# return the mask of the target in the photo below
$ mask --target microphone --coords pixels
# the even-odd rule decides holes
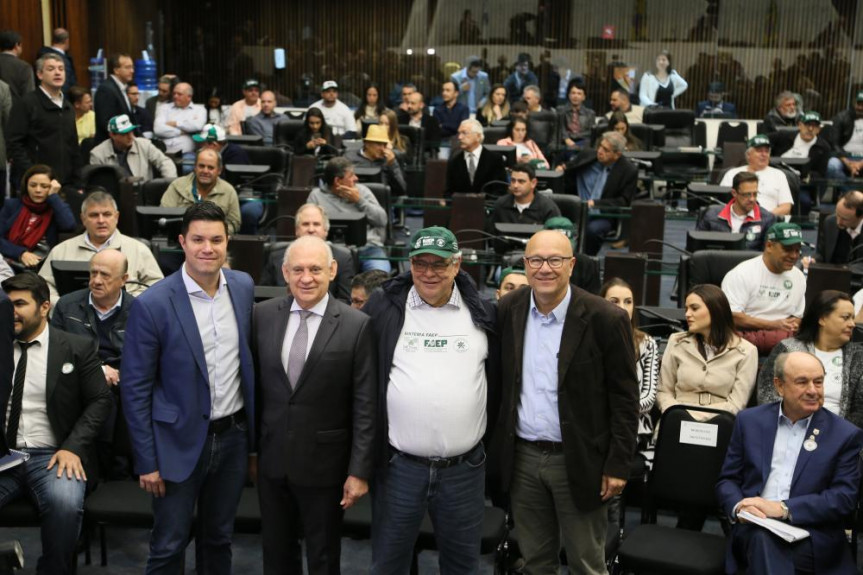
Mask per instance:
[[[180,222],[184,219],[182,217],[168,218],[163,217],[158,219],[156,223],[158,227],[162,228],[166,228],[168,224]]]
[[[506,181],[500,180],[490,180],[484,184],[481,188],[480,192],[495,199],[499,197],[504,194],[497,194],[497,195],[486,193],[486,188],[491,185],[502,185],[508,190],[510,183]]]
[[[687,198],[691,197],[705,204],[725,206],[726,203],[713,196],[707,194],[703,194],[698,192],[694,192],[690,190],[686,190]]]
[[[644,244],[658,243],[671,248],[683,254],[691,257],[692,253],[671,243],[658,239],[649,239],[644,242]]]

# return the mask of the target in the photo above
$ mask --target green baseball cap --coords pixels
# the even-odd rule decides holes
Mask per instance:
[[[562,216],[558,216],[547,219],[544,225],[544,229],[549,230],[558,230],[565,233],[570,238],[576,229],[572,221],[568,218]]]
[[[803,238],[801,229],[798,225],[791,223],[781,222],[775,224],[768,229],[766,241],[778,242],[784,246],[788,246],[803,243]]]
[[[456,237],[451,231],[443,227],[434,226],[419,230],[412,236],[410,244],[411,248],[409,255],[411,257],[422,254],[430,254],[438,256],[442,258],[448,258],[460,252]]]
[[[812,123],[816,123],[820,125],[822,120],[820,114],[817,112],[811,111],[806,113],[801,117],[800,122],[805,124]]]
[[[123,114],[121,115],[115,116],[110,119],[108,125],[108,130],[110,133],[121,134],[125,134],[131,132],[139,127],[132,123],[128,115]]]
[[[500,274],[499,281],[499,288],[503,283],[503,282],[508,275],[515,274],[522,275],[526,275],[525,269],[510,266],[503,269]]]
[[[212,124],[206,124],[200,133],[192,136],[192,139],[196,142],[200,143],[207,142],[221,142],[226,141],[227,137],[225,129],[218,125]]]
[[[747,149],[755,148],[760,147],[771,147],[771,143],[767,136],[759,134],[748,140],[747,145]]]

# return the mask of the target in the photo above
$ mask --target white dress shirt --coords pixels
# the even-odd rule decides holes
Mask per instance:
[[[291,307],[291,312],[283,342],[281,355],[282,363],[286,373],[288,369],[288,362],[291,346],[300,324],[300,314],[298,313],[302,308],[295,299]],[[307,346],[305,354],[305,358],[307,358],[312,346],[328,304],[329,298],[329,294],[325,294],[324,298],[308,310],[312,314],[306,319],[308,333]]]
[[[47,385],[47,363],[49,343],[49,328],[47,324],[42,332],[33,340],[33,344],[28,349],[21,412],[16,445],[9,448],[56,448],[58,443],[48,418],[46,393]],[[20,346],[13,343],[14,353],[14,363],[17,370],[17,365],[22,352]],[[10,393],[6,414],[6,421],[8,425],[12,402]]]
[[[203,346],[209,381],[211,409],[211,421],[234,414],[245,406],[241,390],[239,332],[235,314],[224,273],[220,272],[219,288],[212,299],[188,274],[184,263],[182,269],[182,276],[191,304]]]

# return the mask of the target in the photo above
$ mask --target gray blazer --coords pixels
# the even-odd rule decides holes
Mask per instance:
[[[863,345],[856,343],[848,343],[843,348],[843,373],[839,415],[859,427],[863,428]],[[758,403],[762,405],[780,400],[773,384],[773,368],[776,357],[780,354],[796,351],[804,351],[814,354],[814,345],[805,343],[795,338],[787,338],[776,345],[762,367],[758,376],[757,389]]]
[[[5,167],[7,160],[4,127],[8,121],[11,112],[12,104],[12,94],[9,85],[0,79],[0,165],[5,172]]]

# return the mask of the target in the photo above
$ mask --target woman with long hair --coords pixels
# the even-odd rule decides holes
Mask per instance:
[[[630,318],[637,361],[636,365],[640,394],[638,436],[638,451],[645,460],[645,464],[650,468],[652,461],[652,449],[649,449],[654,429],[654,423],[651,417],[651,412],[655,404],[659,371],[659,362],[658,349],[656,341],[638,328],[637,316],[634,312],[634,299],[632,287],[624,280],[615,277],[610,279],[603,284],[600,290],[600,296],[626,311]]]
[[[527,120],[520,118],[512,118],[509,123],[506,130],[506,137],[498,141],[496,145],[507,146],[515,146],[517,161],[525,163],[529,162],[534,164],[537,169],[548,169],[548,162],[538,145],[534,141],[528,137],[528,124]]]
[[[333,145],[333,136],[331,128],[327,124],[325,118],[320,108],[312,107],[307,110],[303,128],[298,132],[294,142],[293,150],[296,155],[309,155],[334,154],[338,152]]]
[[[362,101],[354,113],[357,129],[357,134],[362,134],[362,120],[378,120],[386,108],[380,94],[380,90],[376,83],[369,83],[364,90]]]
[[[622,112],[616,110],[609,119],[608,129],[615,131],[623,135],[626,141],[625,151],[643,151],[643,142],[632,134],[626,115]]]
[[[496,121],[505,120],[509,119],[510,109],[510,105],[507,96],[506,88],[501,84],[496,84],[492,86],[490,94],[485,103],[476,115],[476,119],[484,126],[490,125]]]
[[[393,110],[387,109],[382,112],[378,122],[387,129],[388,137],[390,141],[389,147],[396,152],[403,154],[408,152],[411,142],[400,134],[398,126],[398,119],[396,114]]]
[[[819,358],[825,370],[823,407],[859,426],[863,426],[863,346],[851,341],[855,324],[853,301],[848,294],[834,290],[824,290],[808,303],[796,335],[783,340],[776,345],[762,367],[758,380],[758,404],[770,403],[779,399],[773,384],[773,365],[779,354],[805,350]]]
[[[0,213],[0,253],[4,257],[20,263],[24,267],[33,268],[38,266],[53,246],[57,244],[59,232],[73,231],[77,225],[69,205],[58,195],[61,185],[54,179],[52,170],[49,166],[37,164],[27,170],[22,178],[20,198],[7,198]]]
[[[757,348],[736,333],[731,310],[727,298],[719,287],[707,284],[693,286],[687,294],[685,300],[685,315],[688,326],[687,332],[671,334],[662,361],[656,401],[662,412],[675,404],[709,407],[725,411],[735,415],[746,407],[755,384],[758,365]],[[694,419],[705,419],[704,414],[692,413]]]
[[[639,90],[639,103],[643,106],[659,106],[674,109],[674,99],[688,89],[688,83],[672,68],[672,58],[668,51],[663,50],[656,57],[654,70],[644,73],[641,80]]]

